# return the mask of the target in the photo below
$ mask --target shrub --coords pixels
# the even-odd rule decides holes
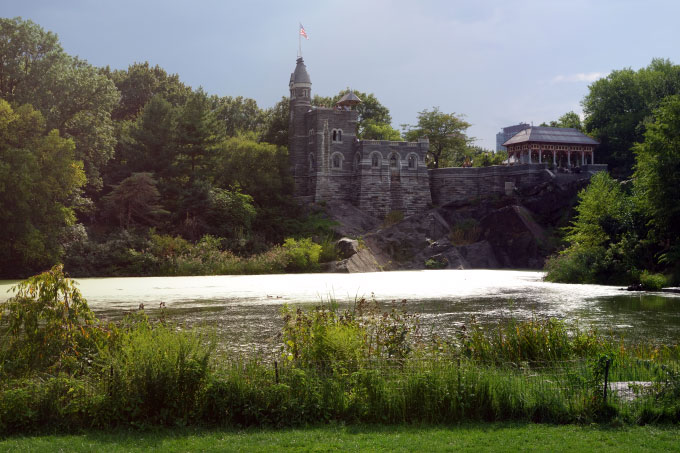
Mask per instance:
[[[339,252],[334,238],[332,235],[328,235],[323,238],[320,244],[321,246],[321,250],[319,258],[319,262],[323,263],[337,261],[339,258]]]
[[[286,270],[292,272],[308,272],[318,270],[319,266],[319,259],[322,248],[319,244],[314,243],[311,238],[306,238],[298,240],[291,238],[287,238],[284,242],[283,247],[286,251],[289,261]]]
[[[481,234],[481,229],[477,220],[470,218],[457,223],[452,228],[449,236],[450,242],[454,245],[465,245],[474,243],[478,241]]]
[[[441,256],[439,257],[432,257],[425,261],[425,265],[426,269],[443,269],[447,267],[449,263],[448,262],[448,261],[445,257]]]
[[[546,273],[545,280],[553,282],[572,283],[595,283],[594,267],[596,262],[601,261],[604,256],[605,250],[600,247],[572,247],[568,251],[549,257],[545,266]]]
[[[667,278],[662,274],[654,274],[649,272],[645,270],[641,273],[640,278],[640,282],[642,286],[645,290],[656,291],[660,290],[664,287],[668,285]]]
[[[74,282],[65,276],[62,265],[56,265],[51,270],[24,280],[11,289],[17,294],[5,302],[0,303],[1,336],[7,338],[0,346],[0,370],[13,375],[21,375],[34,371],[65,371],[74,374],[89,362],[97,347],[97,341],[102,339],[103,332],[96,319]]]

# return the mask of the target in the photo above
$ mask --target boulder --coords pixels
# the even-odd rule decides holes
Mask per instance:
[[[340,255],[341,259],[345,259],[349,258],[359,252],[359,244],[357,240],[352,239],[344,237],[336,242],[336,246]]]

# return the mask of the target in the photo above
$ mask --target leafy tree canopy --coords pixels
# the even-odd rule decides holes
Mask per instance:
[[[81,162],[75,160],[73,141],[60,136],[56,130],[46,133],[44,117],[28,104],[13,110],[9,103],[0,98],[0,210],[3,220],[0,224],[0,233],[4,246],[0,248],[0,275],[7,276],[26,275],[51,265],[59,259],[63,251],[60,240],[75,220],[73,208],[80,190],[86,181]]]
[[[557,127],[564,128],[573,128],[580,131],[584,129],[583,128],[579,115],[572,111],[569,111],[563,115],[556,121],[550,121],[550,123],[542,123],[541,126]]]
[[[226,135],[232,137],[240,133],[246,133],[250,132],[259,133],[264,129],[265,116],[264,112],[258,107],[256,101],[252,99],[240,96],[234,97],[227,96],[219,98],[215,96],[211,98],[213,102],[213,108],[218,119],[224,123]]]
[[[161,96],[174,106],[183,105],[191,92],[190,88],[181,82],[177,74],[170,75],[158,65],[151,67],[148,62],[131,64],[127,70],[110,71],[109,67],[101,71],[113,81],[116,87],[120,92],[120,101],[112,113],[112,119],[117,120],[132,120],[154,96]]]
[[[437,168],[454,165],[459,162],[463,162],[468,145],[474,140],[466,135],[465,132],[471,124],[463,120],[461,115],[442,113],[437,106],[430,110],[424,110],[418,113],[418,123],[414,125],[404,125],[406,140],[413,141],[422,138],[429,138],[428,167]]]
[[[0,96],[13,105],[31,104],[42,113],[46,121],[48,130],[58,129],[63,136],[74,139],[76,157],[83,162],[87,180],[87,192],[91,196],[102,187],[101,171],[104,165],[113,155],[115,141],[110,113],[117,103],[119,95],[113,83],[96,69],[84,61],[66,54],[61,47],[55,34],[46,32],[31,20],[14,19],[0,19]]]
[[[630,68],[612,71],[607,77],[596,81],[590,85],[589,92],[582,101],[585,116],[584,129],[600,142],[597,152],[615,175],[626,177],[632,174],[634,162],[633,144],[643,141],[646,126],[652,121],[652,112],[659,107],[665,97],[680,93],[680,66],[675,65],[668,60],[654,59],[648,67],[635,71]]]
[[[365,136],[368,127],[370,133],[376,133],[376,126],[390,126],[392,119],[388,109],[380,103],[373,93],[365,93],[355,90],[351,90],[362,102],[355,107],[358,114],[357,131],[357,137],[361,139],[364,138],[370,138]],[[341,91],[336,95],[332,97],[324,97],[316,95],[312,100],[312,104],[318,106],[332,107],[346,94],[350,92],[349,88]]]
[[[109,215],[119,221],[120,226],[127,229],[134,224],[139,224],[153,226],[158,224],[159,217],[168,213],[159,205],[160,196],[156,181],[151,173],[133,173],[130,177],[126,178],[118,185],[114,186],[112,190],[104,199]]]
[[[662,260],[669,264],[680,265],[680,205],[678,201],[678,188],[680,188],[680,95],[668,96],[656,111],[654,121],[647,126],[643,142],[634,146],[636,161],[634,177],[634,184],[639,202],[651,220],[649,233],[661,246]]]
[[[285,97],[281,97],[283,98],[272,107],[263,111],[263,132],[260,140],[274,145],[288,147],[288,135],[290,108],[289,99]]]

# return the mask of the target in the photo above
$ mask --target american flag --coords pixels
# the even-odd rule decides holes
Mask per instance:
[[[307,34],[302,24],[300,22],[300,29],[299,34],[305,38],[305,39],[309,39]]]

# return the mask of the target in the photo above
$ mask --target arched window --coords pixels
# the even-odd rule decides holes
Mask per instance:
[[[357,153],[355,157],[355,170],[359,169],[361,161],[361,155]]]
[[[373,154],[372,157],[372,167],[376,168],[380,166],[379,158],[378,154]]]
[[[397,168],[397,159],[395,155],[392,155],[390,159],[390,167],[393,168]]]
[[[340,168],[341,164],[341,160],[339,154],[338,156],[337,154],[333,156],[332,163],[333,168]]]
[[[314,129],[310,129],[308,133],[308,143],[312,144],[314,140],[314,136],[315,132]]]
[[[338,134],[337,141],[341,142],[342,140],[342,130],[338,130]]]
[[[314,160],[314,156],[315,155],[311,154],[309,156],[309,169],[310,171],[314,171],[315,169]]]
[[[338,131],[334,130],[332,132],[332,141],[335,142],[337,141],[337,132]]]
[[[417,157],[414,155],[410,155],[408,159],[408,165],[409,169],[415,169],[417,166]]]

